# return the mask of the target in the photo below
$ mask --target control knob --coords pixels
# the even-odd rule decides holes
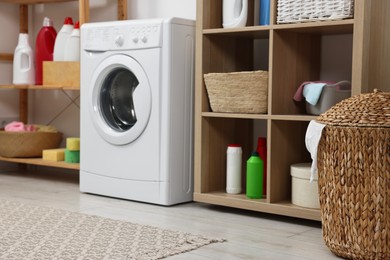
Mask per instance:
[[[124,43],[124,39],[123,35],[117,35],[115,39],[115,43],[118,47],[122,47]]]

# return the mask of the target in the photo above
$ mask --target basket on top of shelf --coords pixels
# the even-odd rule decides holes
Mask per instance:
[[[225,73],[209,73],[204,75],[205,83],[210,103],[211,108],[213,112],[240,113],[260,114],[267,113],[268,100],[268,72],[259,70],[257,71],[249,71]]]
[[[315,21],[332,20],[336,20],[349,18],[353,18],[354,8],[354,0],[277,0],[277,24],[286,23],[294,23]]]
[[[324,241],[331,251],[341,257],[356,259],[390,259],[390,105],[390,93],[373,91],[374,93],[356,95],[340,102],[316,119],[325,125],[319,145],[317,157],[318,169],[318,182],[323,234]]]
[[[31,132],[14,132],[0,130],[0,156],[11,158],[26,158],[41,157],[43,149],[49,149],[58,148],[62,139],[62,132],[45,132],[41,131]]]

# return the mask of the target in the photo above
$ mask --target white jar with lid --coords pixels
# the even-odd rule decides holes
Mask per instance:
[[[226,192],[230,194],[237,194],[241,193],[241,185],[242,153],[242,149],[240,145],[234,144],[230,144],[227,149],[227,153],[226,174]]]

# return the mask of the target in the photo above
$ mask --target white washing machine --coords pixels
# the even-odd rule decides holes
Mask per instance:
[[[192,200],[193,186],[193,102],[194,80],[194,45],[195,25],[194,21],[177,18],[161,19],[135,20],[84,24],[81,30],[81,72],[80,191],[90,193],[163,205],[171,205]]]

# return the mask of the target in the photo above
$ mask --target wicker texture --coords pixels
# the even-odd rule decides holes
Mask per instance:
[[[257,114],[267,113],[268,99],[268,71],[251,71],[249,72],[215,73],[204,74],[204,78],[212,112],[241,113],[259,113]]]
[[[382,127],[390,127],[390,93],[374,90],[374,93],[359,95],[343,100],[321,115],[316,120],[327,125],[350,126],[359,126]]]
[[[12,132],[0,131],[0,156],[13,158],[18,157],[22,158],[37,157],[42,157],[42,150],[47,149],[58,148],[59,145],[62,139],[62,133],[58,132]]]
[[[371,93],[352,97],[341,102],[319,117],[317,120],[328,125],[324,129],[318,149],[318,182],[323,234],[324,241],[331,251],[339,256],[354,259],[390,259],[390,116],[389,112],[390,104],[390,93]]]
[[[327,20],[336,20],[349,18],[353,17],[354,1],[352,0],[278,0],[277,5],[277,23],[290,23],[305,22]]]

